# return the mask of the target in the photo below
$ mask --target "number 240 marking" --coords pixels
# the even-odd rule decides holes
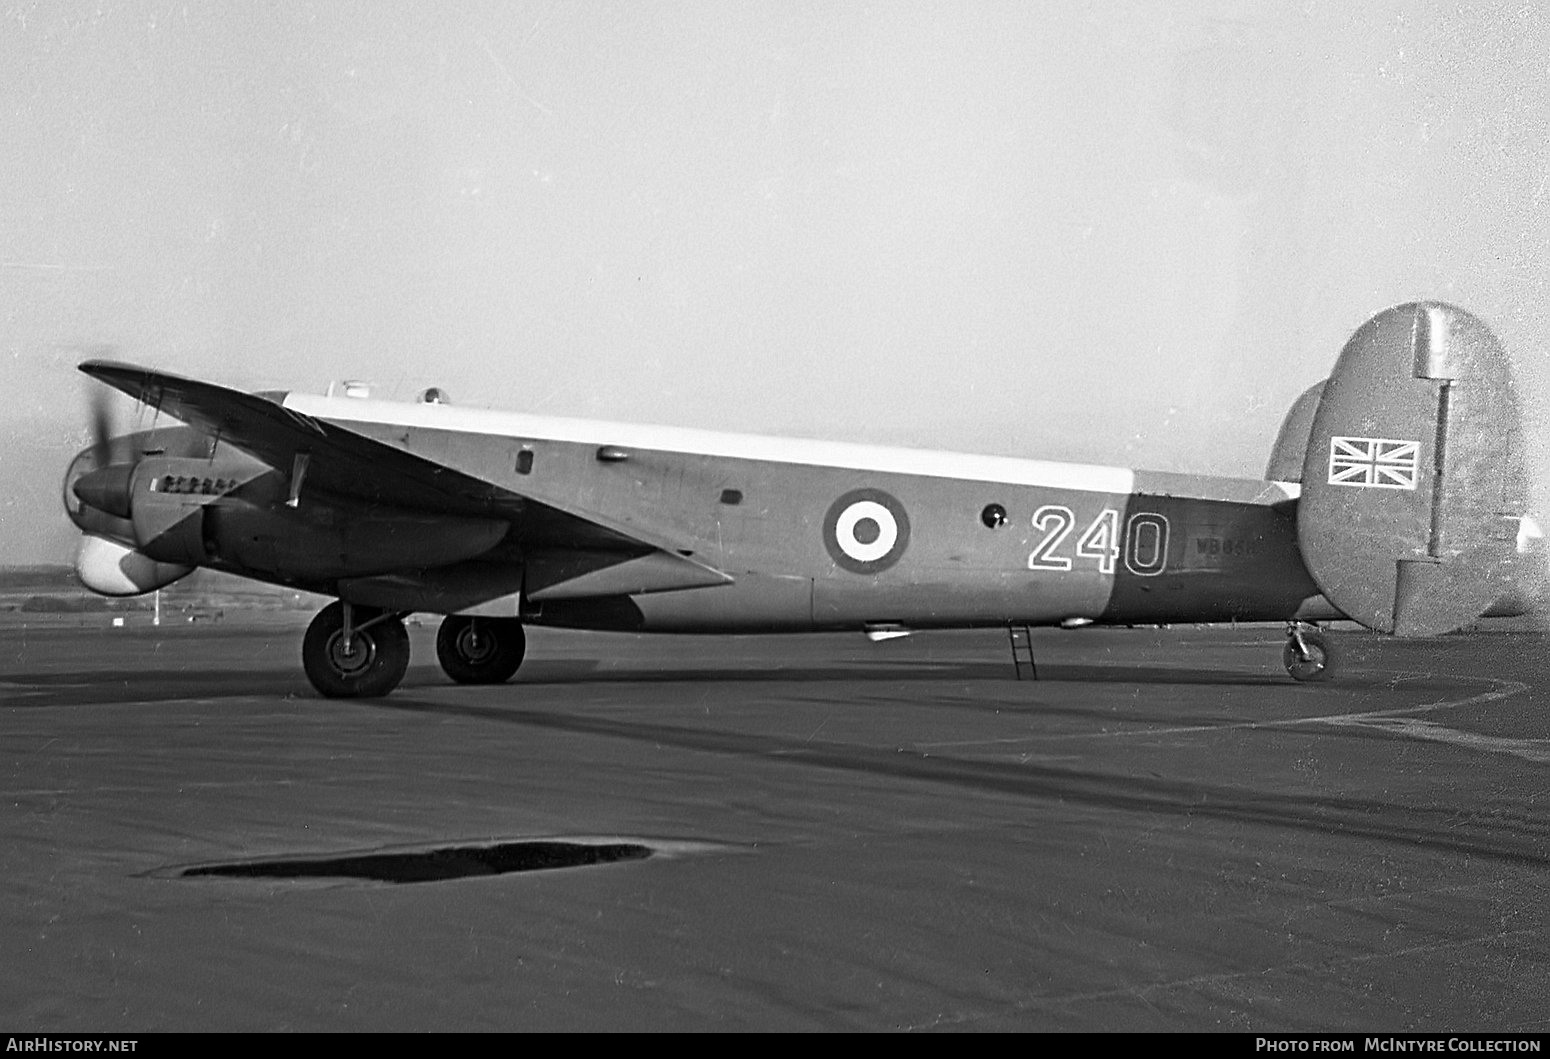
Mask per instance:
[[[1139,576],[1154,576],[1163,572],[1166,565],[1169,530],[1168,520],[1160,514],[1143,512],[1132,515],[1128,522],[1122,548],[1118,509],[1104,508],[1077,539],[1075,557],[1096,560],[1100,574],[1114,574],[1122,549],[1127,570]],[[1070,571],[1073,567],[1073,558],[1056,553],[1076,523],[1073,511],[1062,505],[1044,505],[1033,514],[1032,526],[1044,535],[1028,557],[1029,570],[1047,570]]]

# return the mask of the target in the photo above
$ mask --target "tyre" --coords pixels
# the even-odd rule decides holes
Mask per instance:
[[[444,619],[439,629],[436,642],[438,660],[446,674],[456,682],[466,684],[499,684],[509,680],[519,668],[525,655],[525,633],[519,620],[512,618],[481,618],[452,615]]]
[[[367,698],[384,696],[397,687],[406,672],[410,655],[408,634],[399,618],[371,608],[353,607],[355,629],[347,649],[343,632],[343,605],[336,601],[323,609],[309,625],[303,644],[303,667],[310,681],[322,696],[333,698]]]
[[[1316,631],[1305,631],[1301,637],[1306,653],[1300,650],[1296,638],[1289,638],[1283,648],[1283,662],[1288,673],[1299,682],[1329,681],[1333,675],[1334,654],[1325,635]]]

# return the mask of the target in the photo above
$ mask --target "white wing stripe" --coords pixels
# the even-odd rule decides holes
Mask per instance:
[[[1135,471],[1125,468],[804,439],[725,433],[695,429],[534,416],[440,404],[411,404],[344,397],[334,398],[291,392],[283,402],[287,408],[346,426],[351,423],[401,426],[512,438],[615,446],[791,464],[1122,494],[1134,491]]]

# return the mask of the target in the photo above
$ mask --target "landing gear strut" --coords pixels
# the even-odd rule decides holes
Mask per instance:
[[[1283,662],[1289,674],[1298,682],[1327,681],[1333,676],[1334,653],[1325,634],[1313,625],[1294,621],[1288,623],[1288,638],[1283,650]]]
[[[323,696],[331,698],[378,697],[388,694],[401,682],[411,656],[409,639],[399,614],[337,601],[323,609],[310,624],[303,642],[303,666],[310,681]]]
[[[525,656],[525,633],[519,620],[514,618],[492,618],[449,615],[442,623],[437,634],[437,655],[443,670],[456,682],[466,684],[501,684],[515,674]]]

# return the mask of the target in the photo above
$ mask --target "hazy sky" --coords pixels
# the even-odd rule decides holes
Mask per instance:
[[[6,2],[0,24],[0,416],[0,560],[66,561],[74,543],[57,494],[66,462],[87,440],[79,360],[92,351],[248,388],[323,389],[331,378],[373,379],[382,395],[441,385],[460,403],[562,414],[1258,476],[1290,400],[1327,372],[1348,333],[1379,307],[1425,295],[1455,300],[1486,318],[1531,371],[1541,370],[1550,333],[1550,36],[1539,4],[1307,3],[730,3],[156,3]]]

